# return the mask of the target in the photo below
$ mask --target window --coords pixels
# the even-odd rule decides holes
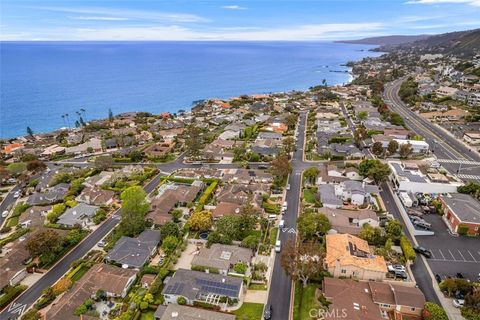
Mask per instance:
[[[341,269],[341,273],[343,274],[346,274],[346,269]]]
[[[415,311],[417,309],[413,307],[412,306],[411,311]]]

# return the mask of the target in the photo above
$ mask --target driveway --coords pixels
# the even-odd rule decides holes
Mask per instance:
[[[448,228],[440,216],[435,214],[424,215],[425,220],[432,224],[432,229],[436,234],[432,236],[421,236],[417,237],[418,244],[432,250],[432,258],[427,260],[434,274],[438,274],[442,277],[448,275],[455,276],[457,272],[461,272],[466,278],[476,282],[480,271],[480,239],[460,236],[454,236],[449,233]]]
[[[178,260],[173,269],[175,270],[182,269],[191,269],[191,263],[197,252],[197,245],[195,244],[188,243],[186,250],[182,252],[182,253]]]

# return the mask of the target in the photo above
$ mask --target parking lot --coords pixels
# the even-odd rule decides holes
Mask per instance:
[[[421,246],[431,250],[433,256],[427,260],[434,274],[438,274],[442,278],[449,276],[455,276],[458,272],[462,273],[464,277],[476,282],[480,272],[480,239],[474,238],[451,235],[447,227],[440,216],[435,214],[424,215],[423,218],[432,225],[432,230],[436,234],[432,236],[416,236],[417,240]]]

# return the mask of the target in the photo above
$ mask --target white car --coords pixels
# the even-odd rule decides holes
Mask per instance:
[[[453,305],[457,308],[463,307],[465,301],[463,300],[465,299],[454,299],[453,301]]]
[[[8,210],[5,210],[4,212],[3,210],[2,217],[5,218],[7,217],[9,213]]]
[[[286,186],[286,190],[290,190],[290,184],[287,184]]]
[[[396,272],[394,271],[402,272],[406,272],[406,270],[405,266],[401,265],[388,265],[387,268],[388,271],[391,272]]]
[[[281,250],[281,241],[279,240],[277,240],[275,244],[275,252],[279,253]]]
[[[14,198],[19,198],[20,194],[19,190],[18,192],[17,190],[14,194]]]

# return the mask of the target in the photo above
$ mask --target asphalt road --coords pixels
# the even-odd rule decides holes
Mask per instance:
[[[430,146],[432,151],[438,159],[456,160],[463,161],[473,161],[480,162],[480,156],[455,138],[446,133],[441,129],[408,108],[401,100],[398,94],[403,78],[402,78],[385,85],[383,97],[385,101],[391,110],[401,115],[408,127],[417,134],[425,138],[425,140]],[[450,172],[455,174],[460,169],[460,174],[466,174],[480,177],[480,167],[477,165],[471,165],[456,163],[442,163],[442,166]],[[469,178],[462,178],[465,180],[476,180]]]
[[[301,175],[304,169],[311,166],[307,163],[303,162],[303,150],[305,134],[306,120],[306,112],[301,112],[298,129],[297,149],[294,153],[292,160],[292,165],[293,169],[288,181],[290,188],[286,194],[286,200],[288,204],[286,212],[283,217],[285,221],[285,229],[279,231],[279,239],[283,246],[290,240],[294,240],[296,236],[294,232],[296,229],[296,224],[299,207],[299,198],[301,190]],[[273,311],[273,315],[272,319],[281,320],[289,320],[292,288],[292,280],[282,268],[280,260],[280,254],[276,254],[272,277],[271,278],[267,305],[272,305]]]
[[[98,228],[89,235],[77,246],[69,252],[35,283],[20,295],[14,302],[14,303],[4,309],[0,314],[0,320],[15,319],[19,318],[22,312],[27,309],[41,296],[44,289],[51,286],[65,274],[69,269],[71,264],[75,261],[81,258],[87,253],[103,238],[120,222],[120,213],[118,210]],[[143,188],[148,193],[152,192],[157,185],[159,184],[161,175],[158,175]]]
[[[435,303],[439,304],[439,301],[436,295],[433,287],[432,280],[422,259],[417,258],[411,268],[415,278],[417,284],[424,294],[427,301],[435,302]],[[394,196],[391,191],[384,182],[381,187],[382,187],[382,191],[380,193],[386,207],[387,211],[393,215],[397,221],[403,222],[402,223],[403,230],[407,237],[412,241],[412,239],[407,231],[405,226],[405,222],[393,198]]]
[[[6,195],[4,199],[0,205],[0,226],[2,226],[4,222],[8,217],[2,217],[1,214],[2,213],[6,210],[9,209],[13,209],[8,207],[14,204],[17,199],[15,197],[14,199],[14,194],[17,190],[18,191],[22,189],[17,185],[7,194]]]

